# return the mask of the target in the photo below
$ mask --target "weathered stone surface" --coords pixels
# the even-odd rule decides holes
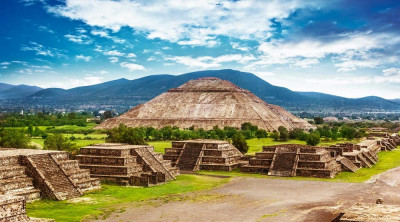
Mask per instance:
[[[266,173],[272,176],[296,176],[319,177],[334,177],[341,170],[341,166],[337,164],[335,158],[330,155],[329,151],[323,148],[294,144],[284,144],[286,145],[268,146],[263,147],[263,152],[257,153],[254,158],[250,159],[248,165],[241,166],[241,172],[258,173]]]
[[[28,217],[26,215],[26,210],[25,206],[26,206],[25,198],[20,196],[0,195],[0,222],[26,222],[30,221]]]
[[[126,113],[116,118],[108,119],[96,127],[99,129],[108,129],[117,127],[122,123],[131,127],[139,127],[143,126],[159,128],[166,126],[177,126],[181,128],[188,128],[192,126],[198,128],[211,129],[216,125],[222,127],[226,126],[239,127],[245,122],[249,122],[263,129],[270,131],[277,130],[279,126],[284,126],[289,129],[296,128],[308,129],[314,126],[301,119],[293,115],[279,106],[268,104],[247,90],[241,88],[228,81],[215,78],[200,78],[202,79],[192,80],[175,89],[171,89],[146,103],[135,107]]]
[[[389,222],[400,221],[400,206],[396,205],[372,204],[361,203],[357,203],[350,208],[339,215],[333,222],[367,222],[371,221],[376,222]]]
[[[40,198],[40,196],[51,199],[62,200],[81,196],[83,192],[94,189],[100,188],[100,184],[98,179],[91,178],[87,170],[80,169],[76,161],[72,160],[68,160],[68,152],[22,149],[0,149],[0,194],[12,195],[25,197],[28,201]]]
[[[81,168],[88,169],[93,177],[116,182],[124,185],[147,186],[154,185],[175,179],[175,176],[179,174],[179,169],[171,165],[171,162],[163,159],[161,154],[155,153],[153,146],[141,145],[133,145],[114,143],[106,143],[104,144],[98,144],[81,148],[80,153],[77,157]]]
[[[230,171],[234,168],[238,166],[238,160],[243,156],[238,149],[231,144],[225,141],[209,140],[189,140],[187,141],[176,141],[172,142],[172,148],[167,148],[165,151],[164,158],[172,161],[174,165],[178,166],[181,170],[190,171],[205,170],[226,171]]]

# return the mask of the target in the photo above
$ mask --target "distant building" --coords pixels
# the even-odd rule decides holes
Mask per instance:
[[[323,118],[324,122],[337,122],[340,120],[336,117],[327,117]]]

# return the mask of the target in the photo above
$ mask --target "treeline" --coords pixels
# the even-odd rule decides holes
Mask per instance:
[[[40,112],[30,115],[23,115],[16,113],[6,113],[0,115],[0,127],[26,127],[31,125],[34,126],[56,126],[69,125],[86,126],[86,119],[92,117],[92,115],[88,113],[82,112],[84,113],[74,113],[74,112],[66,114],[58,113],[53,114],[47,113]]]

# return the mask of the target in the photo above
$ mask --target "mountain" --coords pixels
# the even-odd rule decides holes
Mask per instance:
[[[279,105],[291,111],[301,112],[305,111],[312,112],[360,112],[383,111],[400,111],[400,103],[398,103],[378,97],[366,97],[357,99],[353,99],[315,92],[295,92],[283,87],[274,86],[253,74],[229,69],[222,70],[210,70],[194,72],[178,75],[171,75],[165,74],[148,76],[133,80],[119,79],[99,84],[68,89],[50,88],[37,91],[17,100],[2,100],[0,104],[5,107],[16,107],[21,108],[26,106],[47,109],[55,108],[78,109],[115,109],[118,111],[124,111],[138,104],[144,103],[164,92],[171,88],[177,87],[192,79],[196,79],[204,77],[216,77],[222,79],[228,80],[242,88],[250,90],[254,94],[268,103]]]
[[[26,97],[31,95],[43,89],[41,88],[36,86],[22,85],[18,85],[16,86],[9,87],[7,86],[5,87],[6,89],[2,91],[0,91],[0,98],[3,99],[16,99]]]
[[[0,92],[7,90],[13,87],[14,87],[14,85],[2,83],[0,83]]]

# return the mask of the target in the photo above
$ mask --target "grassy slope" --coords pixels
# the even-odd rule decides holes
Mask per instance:
[[[177,180],[172,181],[165,184],[148,188],[126,187],[116,185],[102,184],[102,190],[92,192],[84,195],[81,202],[70,203],[67,201],[58,201],[42,200],[27,204],[27,210],[28,216],[35,217],[52,218],[58,221],[74,222],[79,221],[88,216],[99,218],[105,217],[112,211],[119,207],[116,205],[131,202],[136,202],[159,197],[171,194],[175,194],[213,188],[223,184],[229,182],[230,178],[222,178],[192,175],[180,175]]]

